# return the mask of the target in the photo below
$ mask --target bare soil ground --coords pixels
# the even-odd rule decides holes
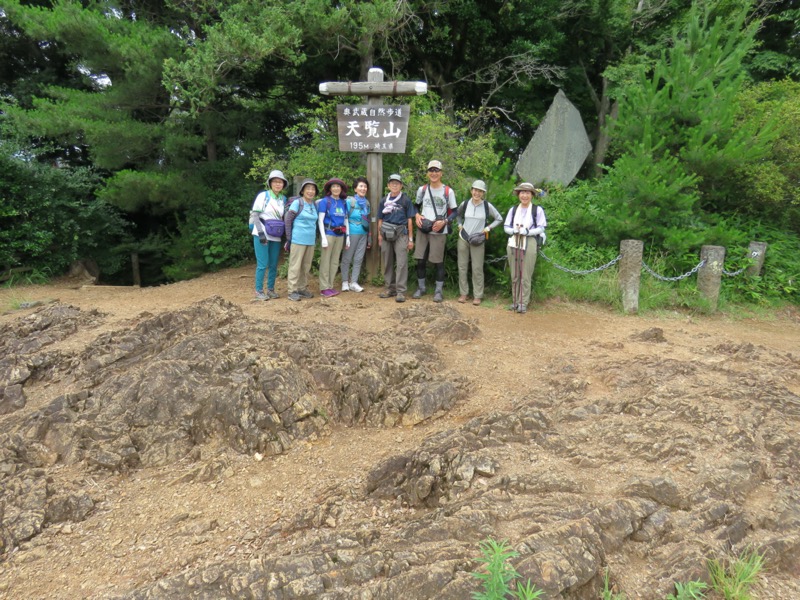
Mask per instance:
[[[84,522],[49,526],[39,536],[0,559],[0,598],[102,598],[120,595],[191,566],[211,563],[233,556],[243,559],[259,555],[265,529],[313,508],[335,488],[363,486],[367,474],[381,459],[413,449],[429,436],[461,426],[471,418],[495,411],[510,411],[537,391],[537,380],[545,381],[556,370],[572,373],[590,401],[612,395],[620,373],[605,367],[656,355],[665,361],[697,361],[703,348],[751,346],[774,353],[797,356],[800,349],[800,318],[796,311],[786,311],[771,318],[734,320],[725,316],[700,316],[677,313],[626,317],[603,307],[554,302],[533,306],[525,316],[509,312],[504,301],[488,299],[481,307],[446,301],[479,326],[482,335],[468,343],[435,342],[446,368],[467,378],[469,393],[445,415],[408,428],[334,427],[328,436],[300,444],[281,456],[263,458],[239,454],[227,448],[204,448],[203,456],[220,456],[224,474],[206,484],[182,483],[179,477],[193,467],[191,459],[164,468],[146,468],[126,473],[87,472],[80,465],[56,466],[51,476],[59,481],[92,488],[97,507]],[[0,290],[0,308],[15,301],[54,300],[105,315],[101,325],[81,330],[57,344],[57,349],[79,351],[101,334],[133,326],[146,316],[183,308],[214,294],[238,305],[253,320],[293,321],[300,314],[323,327],[331,318],[356,334],[381,330],[396,319],[397,303],[377,298],[380,290],[367,286],[363,294],[345,293],[332,300],[312,299],[293,304],[285,298],[285,281],[278,281],[279,300],[252,303],[252,266],[202,276],[196,280],[151,288],[80,286],[66,279],[49,285]],[[800,583],[793,573],[768,570],[757,592],[758,599],[800,599]],[[608,558],[629,598],[651,598],[646,590],[636,590],[637,573],[647,568],[648,559],[619,554]],[[69,390],[69,384],[41,382],[25,390],[32,409]],[[591,471],[594,488],[612,487],[632,469],[623,459],[612,467]],[[793,395],[800,395],[800,376],[784,372],[783,383]],[[0,325],[10,323],[36,310],[32,308],[0,315]],[[762,497],[756,492],[749,495],[747,508],[757,514]],[[391,529],[393,514],[375,514],[375,518]],[[722,362],[742,359],[720,353],[708,359]],[[652,340],[654,328],[662,329],[663,340]],[[798,440],[798,421],[795,416],[791,429]],[[747,368],[757,371],[760,365],[756,359]],[[415,509],[397,506],[397,514]]]

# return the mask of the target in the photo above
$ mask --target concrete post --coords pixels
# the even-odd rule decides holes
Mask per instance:
[[[701,259],[706,263],[698,270],[698,281],[697,283],[701,296],[707,300],[711,311],[716,311],[721,283],[721,278],[726,249],[721,246],[715,246],[707,245],[701,247]]]
[[[749,246],[750,256],[752,257],[753,263],[747,268],[746,273],[749,276],[756,276],[760,275],[762,270],[765,259],[765,255],[767,247],[767,243],[752,241]]]
[[[643,252],[643,242],[638,240],[622,240],[620,244],[620,253],[622,257],[619,262],[618,277],[622,299],[623,311],[626,313],[637,313],[638,307],[640,280]]]

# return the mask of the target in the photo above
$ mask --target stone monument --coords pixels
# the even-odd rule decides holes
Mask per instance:
[[[538,129],[517,163],[515,171],[522,180],[538,185],[546,182],[559,183],[565,186],[572,181],[584,163],[592,148],[579,112],[567,98],[560,88]]]

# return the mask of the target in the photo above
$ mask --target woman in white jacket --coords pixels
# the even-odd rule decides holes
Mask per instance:
[[[530,183],[521,183],[513,190],[520,203],[512,207],[507,214],[504,224],[504,230],[509,236],[507,251],[512,280],[512,303],[510,309],[519,313],[525,313],[530,300],[532,275],[534,271],[537,257],[539,241],[545,238],[544,230],[547,224],[545,214],[541,206],[532,204],[533,197],[543,195],[542,190],[537,189]]]

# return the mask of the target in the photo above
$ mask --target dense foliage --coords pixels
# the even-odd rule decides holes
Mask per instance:
[[[319,81],[364,79],[370,66],[381,65],[390,79],[426,80],[433,93],[409,101],[413,112],[406,155],[384,155],[384,173],[401,172],[410,191],[423,182],[425,162],[434,156],[446,162],[446,182],[466,199],[470,180],[480,177],[490,183],[489,199],[504,212],[512,204],[513,165],[560,87],[581,111],[595,149],[578,180],[565,190],[551,188],[547,203],[551,255],[579,263],[612,258],[622,237],[641,238],[667,269],[677,271],[693,264],[703,243],[726,244],[730,256],[741,256],[751,238],[770,243],[767,272],[747,290],[737,282],[732,289],[742,297],[798,299],[798,236],[800,232],[800,10],[796,1],[701,0],[438,1],[422,0],[280,0],[168,1],[7,0],[0,9],[0,167],[2,178],[0,273],[24,267],[58,275],[75,259],[95,259],[108,282],[129,280],[129,254],[139,253],[146,283],[180,279],[249,259],[252,251],[245,227],[249,204],[271,168],[320,180],[364,174],[363,156],[337,152],[334,104],[316,93]],[[487,264],[489,284],[506,285],[507,276],[500,261]],[[558,293],[552,272],[543,266],[537,293]],[[490,258],[503,256],[500,235],[487,248]]]

